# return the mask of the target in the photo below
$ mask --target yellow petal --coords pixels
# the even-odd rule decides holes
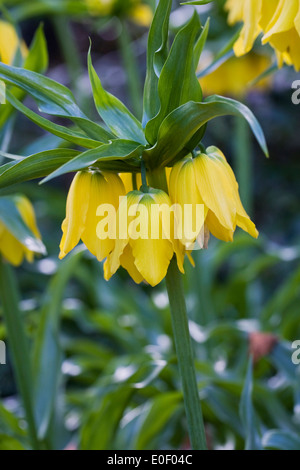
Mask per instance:
[[[245,22],[239,37],[234,46],[234,51],[236,56],[240,56],[247,53],[252,49],[254,42],[260,33],[261,29],[259,25],[259,21],[261,16],[261,12],[262,0],[246,0],[244,4],[244,8],[243,15]]]
[[[138,206],[144,205],[146,207],[147,211],[141,211],[142,225],[144,227],[148,226],[148,238],[144,239],[142,237],[135,240],[131,239],[129,241],[135,261],[135,265],[142,276],[152,287],[159,284],[166,275],[170,261],[172,258],[174,253],[171,241],[160,238],[161,239],[153,239],[151,236],[151,206],[156,203],[150,195],[145,195]]]
[[[245,0],[227,0],[225,6],[225,10],[227,10],[229,14],[228,15],[228,22],[231,26],[232,25],[243,20],[243,16]]]
[[[25,250],[24,246],[6,229],[2,233],[0,240],[0,252],[8,262],[14,266],[19,266],[22,262],[24,258]]]
[[[41,236],[39,230],[37,226],[36,219],[33,207],[31,203],[26,197],[22,196],[17,196],[15,197],[16,205],[25,223],[36,237],[40,239],[41,239]]]
[[[206,207],[212,211],[219,220],[221,225],[230,231],[234,230],[236,215],[236,210],[235,199],[232,187],[224,160],[221,156],[212,154],[202,154],[194,159],[194,163],[196,171],[196,180],[199,192],[203,200]]]
[[[205,222],[209,230],[212,234],[215,237],[226,242],[233,241],[233,235],[235,228],[231,230],[227,228],[226,228],[220,223],[218,219],[212,211],[209,211],[206,218]]]
[[[85,224],[89,201],[91,177],[91,172],[83,171],[76,174],[71,184],[67,199],[66,212],[66,217],[62,224],[63,236],[60,245],[60,253],[59,258],[61,259],[73,249],[78,243],[85,228]]]
[[[116,238],[113,251],[108,255],[107,260],[105,264],[105,278],[108,279],[115,273],[120,266],[121,262],[120,259],[129,241],[128,226],[136,214],[132,214],[131,217],[128,216],[129,208],[133,206],[137,207],[142,195],[139,191],[131,191],[127,196],[123,198],[120,204],[117,212],[116,231],[117,238]]]
[[[294,22],[298,12],[299,6],[299,0],[289,0],[288,2],[285,0],[280,0],[276,10],[272,19],[266,29],[266,33],[262,39],[262,43],[265,44],[272,39],[272,36],[282,32],[286,32],[294,27]]]
[[[89,193],[89,202],[86,214],[85,223],[85,227],[82,233],[81,238],[83,242],[91,253],[100,261],[107,257],[108,255],[114,248],[115,240],[108,236],[106,239],[100,238],[97,235],[97,227],[100,220],[97,214],[97,208],[103,204],[109,204],[113,206],[115,210],[115,216],[117,211],[119,203],[119,198],[125,195],[124,185],[118,175],[110,173],[105,173],[95,172],[91,174]]]
[[[235,200],[236,212],[236,225],[238,226],[255,238],[259,237],[258,236],[258,232],[254,224],[250,219],[243,206],[239,194],[239,189],[238,184],[233,171],[229,164],[228,164],[224,155],[218,148],[212,146],[207,149],[207,154],[212,155],[219,156],[223,162],[224,166],[224,171],[226,171],[228,177],[232,188],[232,192]]]
[[[26,57],[28,51],[26,46],[24,42],[20,42],[16,31],[12,25],[4,21],[0,21],[0,60],[4,63],[9,65],[13,63],[14,58],[18,48],[19,46],[23,57]]]

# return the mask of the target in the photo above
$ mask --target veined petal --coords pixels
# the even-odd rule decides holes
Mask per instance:
[[[145,194],[139,203],[138,212],[140,212],[140,236],[134,240],[133,233],[130,233],[129,243],[132,249],[135,265],[142,276],[151,286],[157,285],[166,275],[170,261],[173,256],[174,252],[171,241],[162,237],[162,233],[159,233],[159,238],[154,238],[153,233],[157,227],[153,227],[152,224],[156,223],[160,225],[160,220],[152,220],[151,215],[151,206],[158,203],[157,198],[153,198],[150,194]]]
[[[253,222],[251,221],[242,204],[239,193],[239,187],[236,178],[232,169],[228,163],[223,153],[218,148],[214,147],[210,147],[206,150],[208,154],[218,156],[223,160],[226,171],[231,183],[233,195],[235,200],[236,208],[236,225],[238,226],[255,238],[259,237],[258,236],[258,232]]]
[[[75,247],[78,243],[85,228],[86,217],[89,203],[90,188],[91,180],[91,173],[85,171],[81,171],[76,174],[71,184],[67,199],[66,212],[66,217],[62,224],[63,236],[60,245],[60,253],[59,258],[61,259]]]
[[[220,223],[218,219],[212,211],[209,211],[206,218],[205,223],[212,234],[215,237],[226,242],[233,241],[233,236],[235,228],[235,226],[233,229],[229,229],[225,227]]]
[[[109,204],[113,210],[112,218],[115,218],[119,203],[119,198],[125,195],[124,185],[118,175],[110,173],[105,173],[95,172],[91,175],[89,201],[86,217],[84,231],[82,232],[81,239],[91,253],[101,262],[114,249],[115,239],[111,237],[112,233],[107,233],[107,238],[99,238],[97,234],[97,227],[100,220],[97,211],[102,204]],[[110,223],[115,223],[115,220],[109,220]],[[109,211],[110,216],[111,211]]]
[[[210,155],[202,154],[194,159],[194,163],[196,170],[196,180],[199,192],[203,200],[206,207],[212,211],[219,220],[221,225],[230,231],[234,231],[236,215],[236,207],[234,194],[230,179],[228,176],[227,166],[222,157],[211,154]]]
[[[279,4],[280,0],[271,0],[273,1],[267,0],[262,0],[261,12],[261,16],[259,22],[260,25],[263,31],[267,31],[276,11]]]
[[[296,30],[299,36],[300,36],[300,0],[298,0],[298,12],[295,18],[294,23]]]
[[[120,266],[121,262],[120,259],[129,241],[128,224],[134,219],[138,205],[138,204],[143,194],[138,191],[132,191],[123,198],[119,206],[117,213],[116,229],[116,233],[117,237],[115,243],[114,248],[107,258],[105,265],[105,278],[108,279],[115,273]],[[135,207],[134,213],[129,217],[128,213],[130,207]]]
[[[126,269],[129,274],[134,281],[138,284],[145,280],[144,279],[140,272],[138,270],[135,264],[131,246],[128,244],[125,248],[120,258],[120,263],[123,268]]]
[[[244,21],[244,25],[239,37],[234,46],[234,51],[236,56],[240,56],[249,52],[252,48],[255,40],[261,32],[261,29],[259,25],[259,21],[261,16],[261,12],[262,0],[246,0],[244,4],[244,9],[243,13]]]
[[[289,0],[288,2],[285,0],[280,0],[274,15],[266,29],[266,32],[262,39],[262,43],[265,44],[270,41],[273,35],[284,32],[288,31],[294,27],[294,22],[298,12],[299,6],[299,0]]]

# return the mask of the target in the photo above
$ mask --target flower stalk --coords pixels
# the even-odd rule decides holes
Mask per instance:
[[[172,318],[172,323],[178,362],[182,383],[185,408],[191,445],[193,450],[206,450],[206,439],[202,412],[195,372],[194,363],[194,358],[189,330],[185,299],[182,279],[175,260],[173,259],[170,264],[166,278],[166,282],[170,305]]]
[[[174,338],[179,368],[182,384],[184,402],[191,446],[193,450],[207,450],[205,431],[202,412],[197,383],[194,362],[194,356],[189,329],[183,283],[176,261],[175,256],[170,263],[166,277],[166,282],[170,306]],[[167,190],[167,183],[164,169],[157,169],[149,173],[149,177],[150,185],[163,190]]]

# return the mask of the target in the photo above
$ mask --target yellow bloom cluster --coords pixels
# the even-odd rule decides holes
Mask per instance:
[[[0,252],[7,261],[15,266],[19,266],[23,261],[25,257],[28,262],[33,262],[34,257],[34,253],[30,250],[17,239],[15,237],[1,221],[0,224]],[[34,211],[30,202],[25,196],[16,196],[15,199],[16,206],[24,222],[29,228],[36,238],[41,239],[40,233],[37,227]]]
[[[19,38],[13,26],[5,21],[0,20],[0,61],[6,64],[12,64],[16,53],[19,47],[23,57],[26,57],[28,51],[26,46],[24,42],[19,40]]]
[[[121,265],[126,269],[135,282],[139,283],[145,281],[153,286],[157,285],[166,275],[171,259],[176,256],[178,267],[184,273],[183,264],[185,254],[190,255],[191,245],[204,233],[204,243],[200,246],[206,246],[209,233],[224,241],[232,241],[237,225],[254,237],[258,237],[258,232],[243,207],[239,196],[238,187],[234,174],[221,151],[215,147],[209,147],[206,152],[193,157],[189,155],[166,172],[170,194],[161,190],[143,186],[139,189],[133,190],[131,174],[126,174],[121,177],[113,173],[88,170],[79,172],[75,176],[71,185],[67,200],[66,217],[62,225],[63,234],[60,246],[60,258],[62,258],[77,245],[80,239],[84,242],[88,249],[100,261],[107,257],[104,267],[104,274],[107,281]],[[185,238],[183,227],[188,217],[193,218],[193,211],[191,216],[177,217],[177,209],[182,208],[182,214],[186,205],[203,208],[203,217],[193,237]],[[136,188],[140,186],[141,178],[138,174]],[[187,220],[192,226],[194,220]]]
[[[230,24],[234,24],[238,22],[243,22],[244,24],[240,35],[234,46],[235,55],[240,56],[250,51],[256,38],[263,32],[262,44],[270,44],[275,50],[280,67],[284,62],[289,65],[293,65],[298,72],[300,69],[300,0],[226,0],[225,8],[229,13],[228,20]]]

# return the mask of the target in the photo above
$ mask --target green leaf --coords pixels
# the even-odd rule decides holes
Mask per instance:
[[[268,152],[264,135],[260,125],[251,111],[244,105],[234,100],[215,95],[208,98],[202,103],[189,102],[173,111],[163,122],[159,130],[157,143],[150,149],[144,151],[144,157],[147,161],[150,167],[155,167],[160,162],[165,166],[172,164],[187,153],[192,150],[190,143],[193,142],[194,147],[198,144],[192,139],[200,128],[209,121],[217,117],[228,115],[234,115],[243,117],[247,120],[263,151],[268,155]]]
[[[38,72],[42,73],[45,72],[48,66],[48,54],[46,40],[43,32],[43,28],[41,25],[37,30],[32,41],[27,57],[24,63],[24,68]],[[14,108],[7,103],[5,106],[1,106],[0,127],[1,128],[13,112]],[[10,90],[20,101],[25,97],[26,93],[22,90],[15,88]]]
[[[150,404],[150,408],[144,419],[142,425],[137,434],[137,439],[135,447],[136,450],[142,450],[154,448],[158,441],[162,431],[174,415],[183,405],[183,400],[181,392],[170,392],[159,395],[152,400]]]
[[[16,238],[26,247],[30,250],[37,253],[45,254],[46,250],[44,245],[41,240],[37,239],[26,224],[24,222],[15,204],[15,197],[0,197],[0,219],[1,221],[12,235]]]
[[[54,405],[56,401],[57,391],[61,372],[62,352],[59,340],[59,334],[61,306],[65,291],[66,285],[74,273],[86,247],[80,246],[70,254],[70,256],[60,264],[58,272],[52,280],[46,294],[41,315],[38,329],[36,335],[33,360],[34,395],[34,403],[35,419],[37,427],[39,439],[43,439],[46,436],[52,416]]]
[[[80,146],[88,148],[93,148],[98,147],[100,142],[89,138],[85,134],[78,132],[74,131],[64,126],[56,124],[37,114],[22,103],[9,91],[7,91],[7,100],[12,104],[14,108],[21,112],[33,122],[43,129],[65,140]]]
[[[0,403],[0,432],[9,436],[14,437],[14,438],[23,440],[23,439],[26,435],[26,434],[25,430],[21,427],[20,422],[21,420],[11,412],[8,410]]]
[[[22,103],[8,90],[6,95],[7,101],[11,103],[13,107],[21,112],[33,122],[43,129],[67,141],[80,146],[88,148],[94,148],[99,146],[100,142],[89,138],[83,133],[75,131],[63,126],[56,124],[37,114]]]
[[[0,450],[12,451],[25,450],[26,450],[22,443],[17,440],[14,438],[7,435],[1,434],[0,435]]]
[[[300,441],[299,436],[287,431],[275,430],[271,431],[267,431],[263,437],[262,444],[265,449],[288,450],[300,450]]]
[[[210,18],[208,18],[197,41],[194,48],[194,60],[195,70],[197,70],[202,52],[206,43],[207,38],[209,30],[210,22]]]
[[[34,71],[39,73],[43,73],[47,70],[48,66],[48,55],[47,44],[43,29],[42,23],[38,28],[35,34],[29,50],[29,52],[24,62],[23,67],[26,69]]]
[[[255,419],[255,413],[252,402],[253,383],[252,374],[253,366],[252,357],[250,357],[248,367],[246,379],[244,386],[240,403],[240,414],[242,422],[244,426],[246,438],[245,450],[261,450],[260,437],[257,430]]]
[[[36,430],[33,407],[34,406],[32,392],[32,377],[31,360],[29,350],[28,339],[25,332],[24,323],[19,307],[20,298],[17,286],[17,281],[12,267],[0,257],[0,293],[3,310],[2,310],[8,337],[9,345],[13,361],[15,375],[20,395],[22,399],[27,421],[29,435],[34,449],[39,447]]]
[[[162,69],[168,54],[168,42],[169,20],[172,4],[172,0],[160,0],[153,19],[149,32],[147,52],[147,71],[144,89],[144,102],[143,125],[145,127],[148,121],[154,117],[159,112],[160,104],[158,93],[158,80]]]
[[[76,104],[74,97],[69,89],[49,78],[37,73],[20,68],[10,66],[0,63],[0,79],[7,83],[15,85],[28,93],[35,99],[39,106],[39,110],[43,113],[67,118],[71,120],[81,128],[88,136],[101,142],[108,142],[113,136],[99,125],[88,119]]]
[[[87,419],[82,428],[81,433],[81,450],[108,450],[112,448],[114,436],[124,412],[134,391],[130,386],[125,385],[113,391],[110,390],[107,394],[95,403],[92,410],[89,414]]]
[[[117,137],[138,142],[142,144],[146,144],[144,133],[141,123],[133,116],[123,103],[114,96],[106,91],[105,91],[97,74],[92,64],[91,55],[91,46],[88,55],[88,67],[90,80],[92,87],[95,104],[98,112],[102,119]]]
[[[92,149],[80,154],[56,170],[44,179],[42,182],[43,183],[69,172],[79,171],[97,163],[97,166],[106,169],[105,163],[116,163],[117,166],[119,160],[122,165],[122,161],[133,159],[138,157],[142,154],[143,146],[131,141],[118,139],[119,140],[114,140],[95,149]]]
[[[195,12],[190,21],[177,34],[175,38],[168,57],[161,73],[158,84],[158,92],[161,106],[157,115],[147,123],[145,131],[147,140],[153,145],[157,139],[159,128],[164,119],[174,110],[187,102],[192,100],[197,102],[202,100],[202,94],[201,87],[195,73],[194,54],[194,48],[196,39],[201,27],[198,15]]]
[[[0,188],[2,188],[29,180],[46,176],[78,155],[78,151],[70,149],[56,149],[38,153],[22,159],[16,162],[10,162],[0,167]]]

